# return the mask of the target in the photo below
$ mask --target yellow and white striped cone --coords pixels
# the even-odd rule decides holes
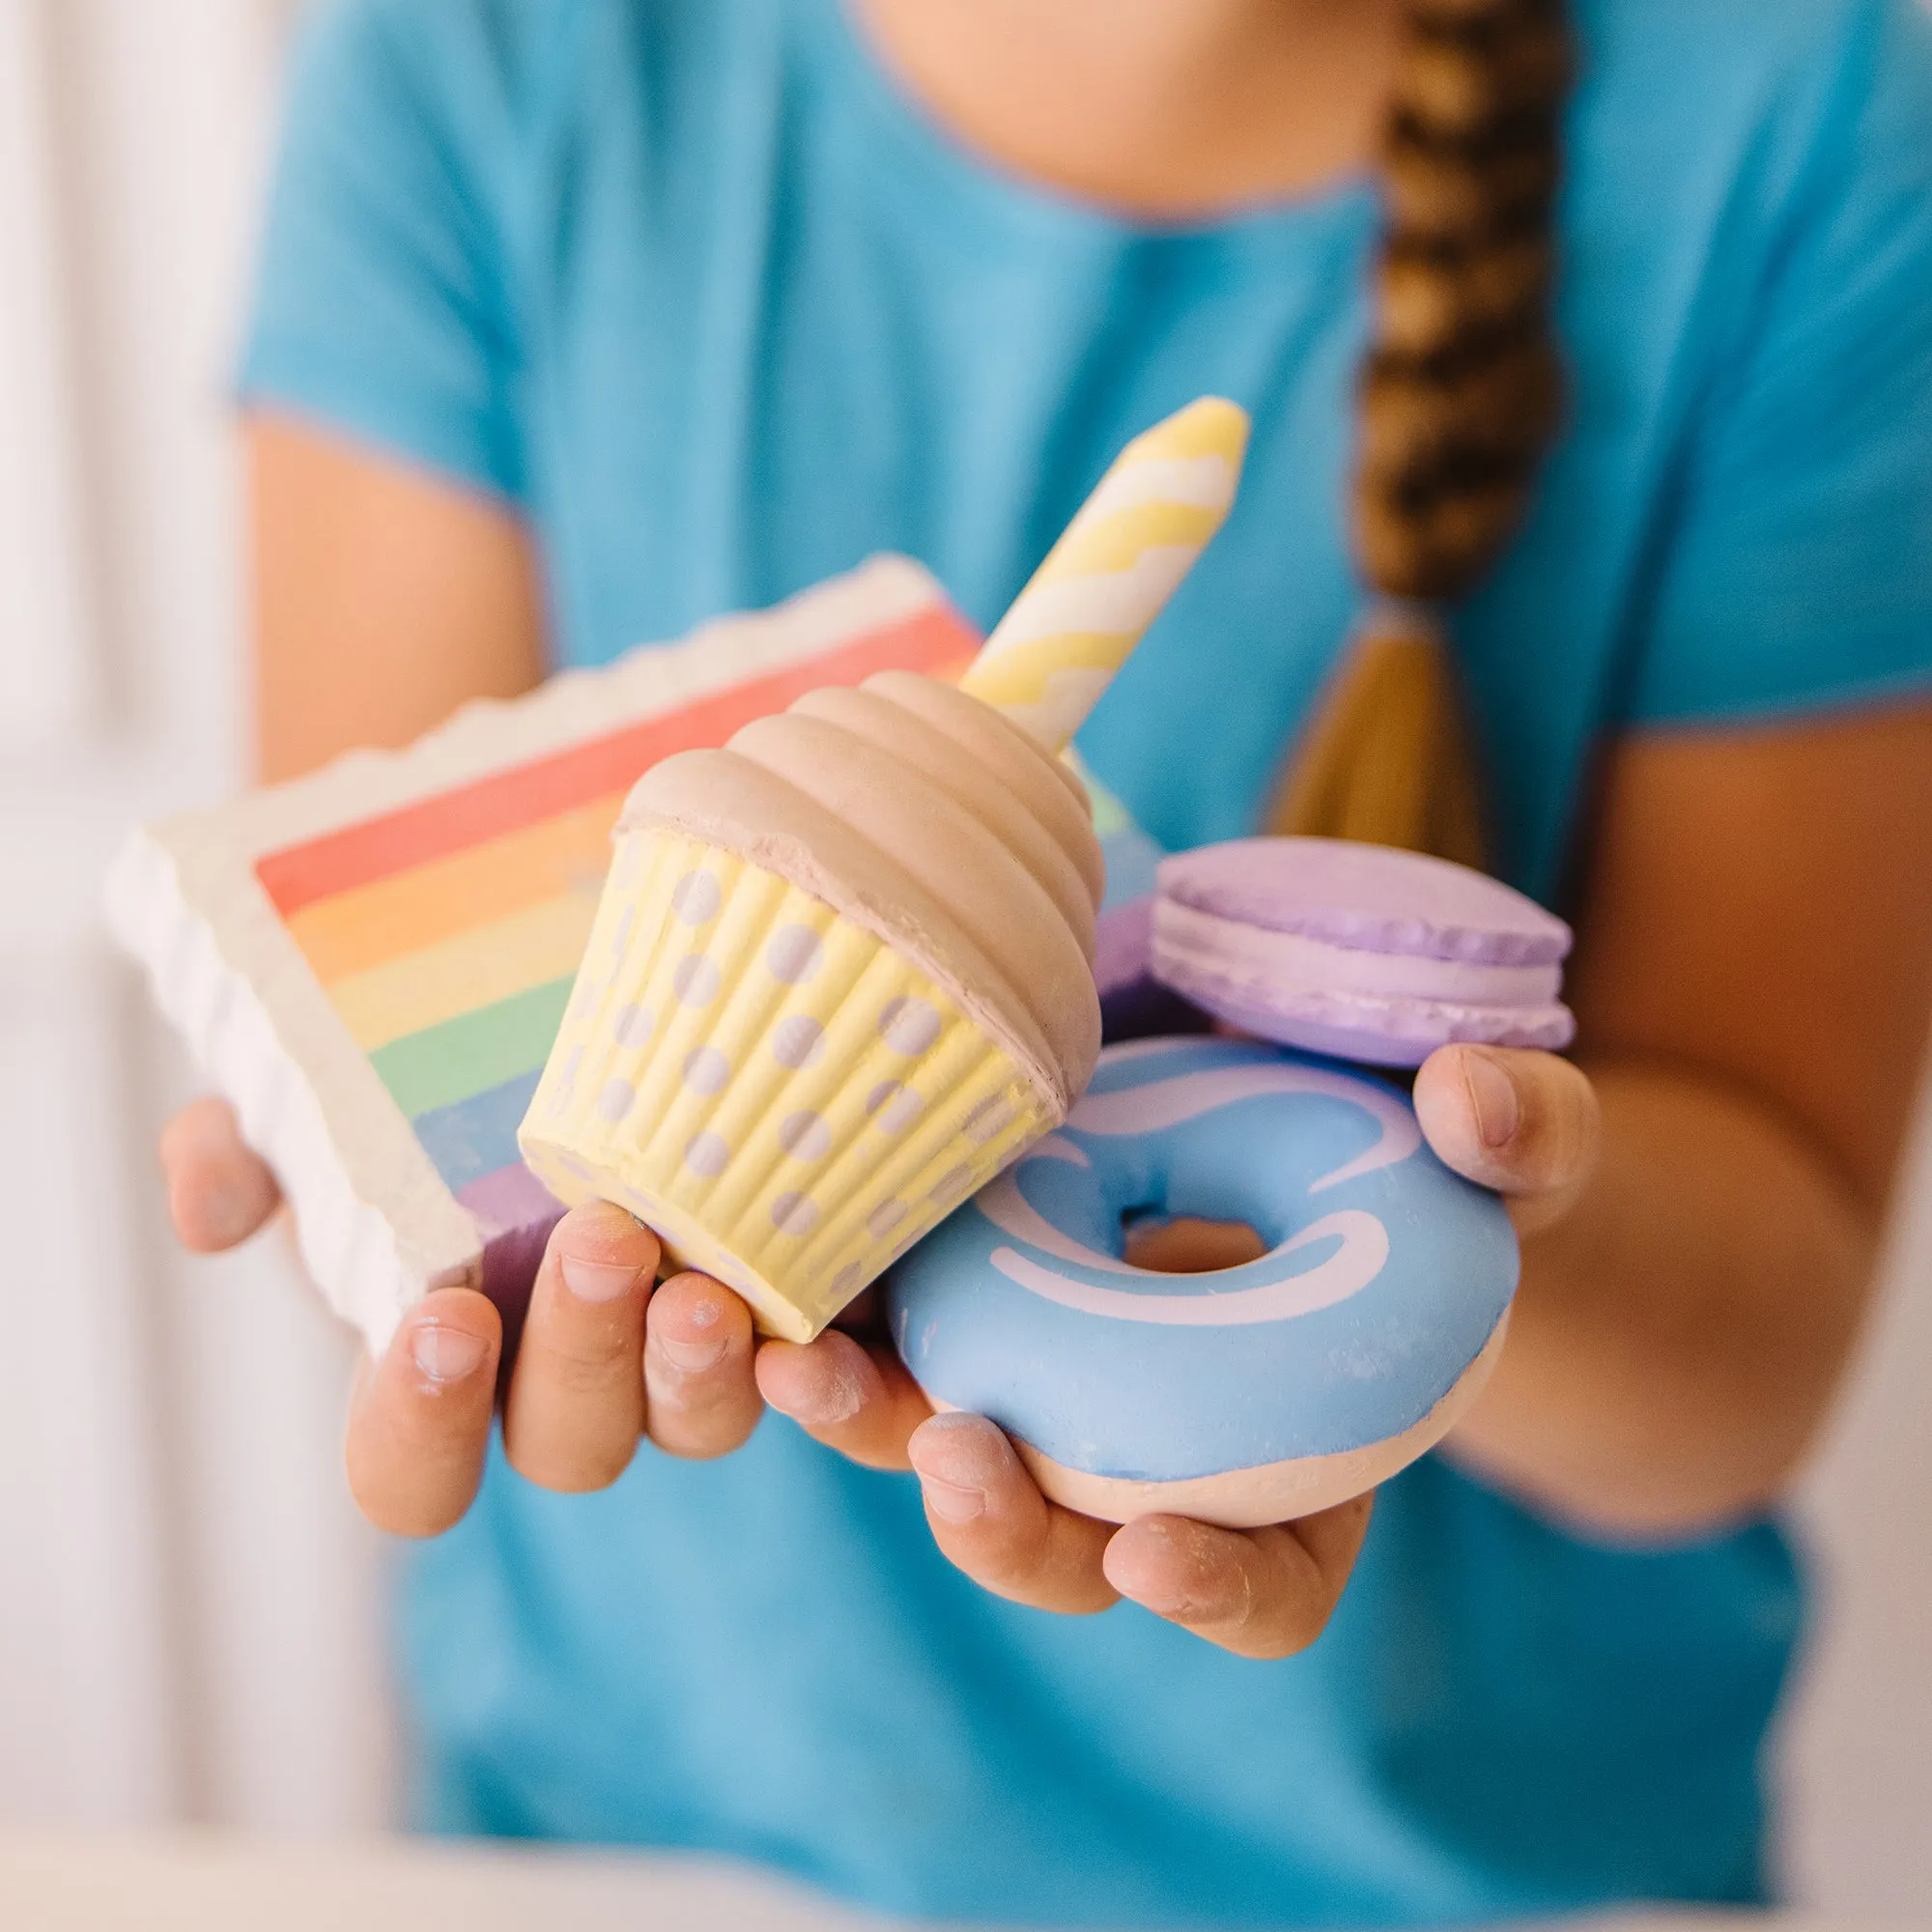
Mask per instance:
[[[1205,396],[1135,439],[1123,450],[986,641],[962,680],[962,689],[1006,714],[1051,752],[1063,750],[1227,517],[1238,484],[1250,422],[1237,404]]]

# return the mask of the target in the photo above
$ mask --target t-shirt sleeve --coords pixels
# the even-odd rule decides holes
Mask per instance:
[[[1810,121],[1804,156],[1760,227],[1753,274],[1731,303],[1744,321],[1715,365],[1694,412],[1634,660],[1626,715],[1639,724],[1740,718],[1866,702],[1932,688],[1932,21],[1910,0],[1862,7]]]
[[[238,382],[243,403],[283,407],[513,500],[524,495],[525,464],[518,411],[519,365],[506,252],[491,191],[511,167],[501,38],[479,30],[477,9],[454,0],[324,0],[305,14],[294,50],[282,144],[260,249],[256,299]]]

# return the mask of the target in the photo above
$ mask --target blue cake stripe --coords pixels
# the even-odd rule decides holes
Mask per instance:
[[[521,1161],[515,1135],[541,1076],[539,1067],[458,1102],[419,1114],[412,1122],[414,1131],[446,1186],[453,1192],[489,1174]]]

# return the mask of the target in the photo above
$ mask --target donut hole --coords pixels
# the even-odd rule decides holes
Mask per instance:
[[[1122,1217],[1121,1254],[1129,1264],[1154,1273],[1198,1274],[1243,1265],[1266,1255],[1271,1245],[1253,1226],[1243,1221],[1212,1219],[1196,1215],[1143,1212]]]

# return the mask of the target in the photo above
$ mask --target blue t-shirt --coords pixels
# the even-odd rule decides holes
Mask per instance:
[[[1011,179],[952,143],[897,89],[834,0],[334,0],[303,37],[243,388],[517,504],[542,541],[560,659],[588,664],[726,609],[765,604],[886,547],[921,556],[977,620],[992,620],[1126,437],[1206,389],[1248,405],[1256,439],[1235,516],[1082,734],[1087,760],[1160,841],[1175,848],[1249,831],[1360,601],[1341,520],[1378,199],[1369,183],[1197,226],[1138,224]],[[1428,1460],[1383,1490],[1361,1565],[1328,1634],[1301,1658],[1239,1662],[1127,1605],[1084,1621],[1021,1609],[978,1590],[934,1551],[912,1479],[859,1471],[772,1418],[738,1456],[694,1466],[646,1451],[608,1494],[554,1498],[496,1464],[470,1517],[410,1564],[401,1625],[427,1820],[452,1830],[714,1848],[758,1858],[880,1905],[954,1917],[1120,1924],[1442,1920],[1545,1911],[1637,1894],[1744,1901],[1761,1888],[1758,1753],[1801,1616],[1792,1562],[1772,1527],[1649,1554],[1596,1548]],[[1580,0],[1584,76],[1571,114],[1560,318],[1574,395],[1527,531],[1458,626],[1512,879],[1560,899],[1592,750],[1614,731],[1798,713],[1932,686],[1932,30],[1907,0]]]

